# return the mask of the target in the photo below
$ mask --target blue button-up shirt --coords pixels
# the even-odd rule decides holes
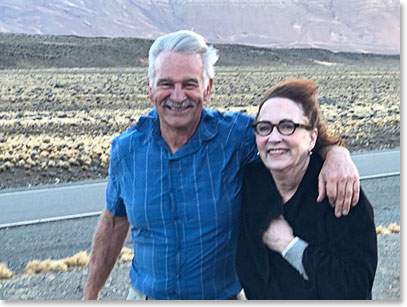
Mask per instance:
[[[114,139],[112,143],[109,172],[109,180],[106,194],[107,208],[114,216],[128,216],[135,252],[130,273],[132,285],[147,296],[157,299],[225,299],[239,292],[241,288],[235,269],[235,255],[240,217],[243,168],[248,162],[257,159],[254,133],[251,127],[254,119],[242,113],[222,113],[204,108],[197,130],[188,142],[176,152],[172,154],[161,136],[158,115],[154,108],[147,116],[142,116],[137,124]]]

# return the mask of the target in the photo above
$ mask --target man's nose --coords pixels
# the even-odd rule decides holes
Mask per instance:
[[[186,98],[185,93],[181,85],[177,84],[176,83],[171,93],[171,98],[173,101],[180,102],[184,101]]]

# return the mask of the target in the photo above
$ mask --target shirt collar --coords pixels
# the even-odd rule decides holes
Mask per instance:
[[[215,118],[214,113],[216,111],[204,108],[203,109],[199,125],[195,134],[199,133],[202,141],[208,141],[215,137],[218,133],[218,122]]]
[[[215,111],[205,108],[203,108],[200,121],[196,131],[186,145],[191,142],[195,143],[198,142],[200,146],[202,143],[210,140],[215,137],[218,133],[218,123],[215,118],[214,113]],[[140,117],[140,118],[137,124],[137,129],[146,135],[145,142],[157,141],[162,140],[161,134],[158,113],[154,107],[147,115]]]

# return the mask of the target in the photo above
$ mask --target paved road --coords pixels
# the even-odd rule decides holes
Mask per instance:
[[[369,177],[386,174],[399,173],[400,171],[400,150],[395,150],[393,151],[383,151],[373,152],[365,154],[355,154],[351,156],[358,169],[361,177]]]
[[[104,197],[106,185],[106,181],[99,181],[95,183],[78,184],[49,188],[32,189],[23,191],[5,192],[0,193],[0,227],[1,228],[17,224],[31,223],[35,221],[42,221],[53,220],[62,216],[62,218],[88,215],[93,216],[98,214],[103,210],[105,201]],[[400,172],[400,150],[395,151],[375,152],[364,154],[351,155],[359,170],[361,177],[373,178],[377,175],[382,174],[392,174]]]
[[[105,203],[105,196],[106,182],[100,182],[96,183],[67,185],[66,186],[37,189],[7,193],[0,193],[0,209],[2,213],[0,216],[0,228],[8,225],[12,225],[17,222],[31,222],[37,220],[46,220],[49,218],[73,216],[88,214],[92,215],[103,210]]]

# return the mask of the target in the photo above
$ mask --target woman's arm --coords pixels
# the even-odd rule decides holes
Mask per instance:
[[[328,236],[328,241],[326,245],[316,244],[309,244],[304,253],[303,264],[311,282],[313,287],[317,287],[319,293],[322,299],[368,299],[372,288],[377,265],[377,240],[373,218],[373,213],[372,209],[368,203],[363,203],[366,199],[363,193],[361,193],[361,202],[354,208],[349,216],[340,219],[330,216],[326,221],[326,229]]]
[[[377,265],[377,242],[372,208],[361,191],[361,199],[357,207],[353,209],[350,215],[337,219],[333,214],[328,216],[324,223],[325,227],[324,231],[327,236],[327,243],[319,243],[308,242],[309,245],[302,249],[301,254],[297,255],[302,261],[300,268],[295,260],[285,258],[308,282],[310,291],[317,291],[322,299],[367,299],[371,292]],[[262,239],[269,248],[281,254],[289,239],[293,237],[291,226],[284,219],[270,225]],[[305,275],[301,273],[301,269],[305,271]]]

